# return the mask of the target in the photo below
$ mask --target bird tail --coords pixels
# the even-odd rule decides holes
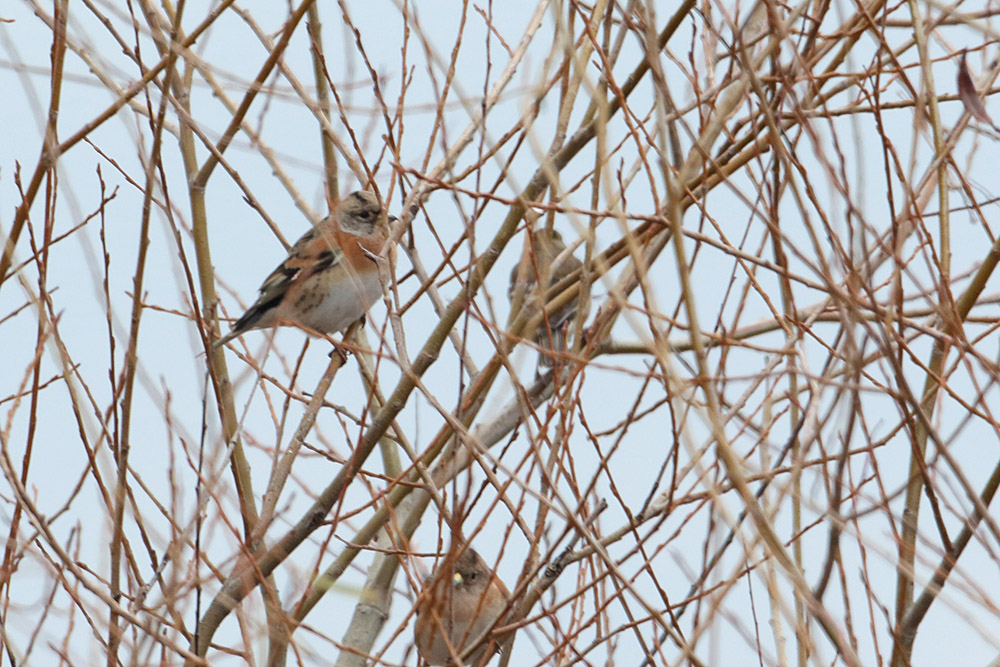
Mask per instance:
[[[259,328],[259,323],[264,314],[270,309],[276,306],[281,297],[278,297],[264,302],[258,301],[253,305],[233,324],[230,332],[212,344],[213,347],[219,347],[252,329]]]
[[[539,353],[538,366],[541,368],[551,368],[554,364],[554,357],[552,353],[560,353],[566,351],[566,329],[569,324],[569,319],[561,321],[558,326],[551,325],[551,329],[545,328],[541,330],[536,338],[536,342],[540,347]]]
[[[230,332],[212,343],[211,346],[213,348],[217,348],[222,346],[241,335],[245,331],[239,330],[234,327]]]

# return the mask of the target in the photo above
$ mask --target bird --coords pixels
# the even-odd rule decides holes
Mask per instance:
[[[532,299],[537,299],[540,306],[544,301],[544,292],[567,276],[581,268],[583,263],[572,254],[565,254],[556,266],[552,264],[566,248],[561,235],[555,229],[541,228],[531,232],[532,238],[521,260],[511,271],[508,294],[512,306],[520,299],[521,306],[528,306]],[[541,347],[558,353],[566,350],[566,335],[565,326],[577,316],[578,304],[575,298],[558,310],[547,314],[547,324],[544,318],[533,339]],[[539,358],[539,367],[551,367],[554,361],[553,356],[543,350]],[[542,290],[538,290],[539,280],[547,287]]]
[[[376,258],[388,238],[388,223],[397,218],[382,215],[382,207],[375,195],[368,191],[357,191],[344,198],[331,214],[297,241],[286,258],[262,283],[257,299],[235,323],[230,332],[213,343],[213,347],[221,346],[250,330],[289,324],[300,325],[321,333],[337,333],[364,316],[369,307],[383,295]]]
[[[453,544],[445,558],[426,580],[415,607],[414,639],[418,653],[429,666],[454,665],[453,656],[458,656],[488,630],[503,623],[501,619],[507,609],[510,598],[508,589],[476,551],[467,545]],[[484,665],[483,657],[500,649],[495,640],[486,638],[466,659],[464,664],[469,666]]]

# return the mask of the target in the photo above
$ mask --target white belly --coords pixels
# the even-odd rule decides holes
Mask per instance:
[[[305,283],[301,302],[298,308],[298,318],[301,323],[311,328],[324,333],[335,333],[343,331],[352,323],[362,317],[383,293],[377,275],[369,274],[363,277],[354,275],[348,280],[343,280],[343,273],[338,271],[340,280],[334,280],[334,288],[330,288],[330,276],[324,275],[315,276]]]

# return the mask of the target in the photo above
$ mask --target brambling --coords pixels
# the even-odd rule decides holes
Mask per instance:
[[[213,346],[220,346],[250,330],[289,324],[297,324],[322,333],[337,333],[365,315],[368,309],[383,293],[376,260],[372,257],[380,252],[388,236],[388,222],[396,219],[392,216],[383,217],[381,205],[373,192],[357,191],[342,200],[334,212],[300,238],[291,249],[288,256],[262,283],[257,300],[234,324],[230,333],[216,341]]]
[[[570,253],[563,256],[556,265],[552,265],[566,248],[561,235],[553,229],[542,228],[531,232],[531,238],[520,261],[511,271],[508,295],[512,305],[520,295],[522,306],[528,306],[534,298],[543,303],[545,289],[539,290],[538,285],[552,286],[581,267],[583,263]],[[558,311],[547,315],[547,325],[544,320],[534,335],[535,344],[558,353],[566,349],[566,327],[577,315],[578,304],[574,299]],[[539,366],[549,367],[553,365],[553,357],[543,350],[539,358]]]
[[[510,596],[506,587],[472,547],[453,544],[445,558],[426,580],[417,602],[414,634],[416,649],[429,666],[454,665],[453,656],[458,656],[486,631],[502,622],[501,618],[507,608]],[[465,665],[484,665],[489,659],[483,660],[484,656],[490,656],[500,648],[494,639],[486,639],[466,658]]]

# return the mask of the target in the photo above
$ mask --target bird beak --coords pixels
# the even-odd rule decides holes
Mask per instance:
[[[398,219],[396,216],[392,215],[388,215],[386,220],[390,223],[397,221]]]

